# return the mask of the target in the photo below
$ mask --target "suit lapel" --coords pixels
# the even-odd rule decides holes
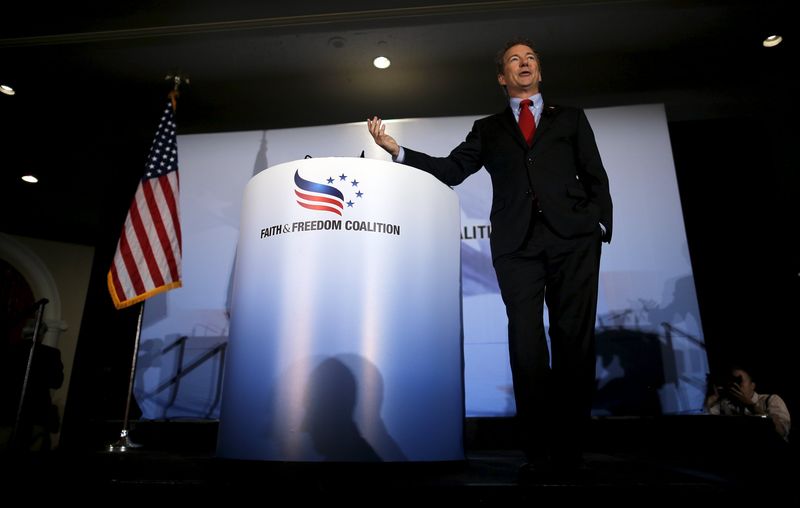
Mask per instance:
[[[509,133],[520,146],[526,150],[533,149],[544,134],[545,134],[552,124],[554,117],[557,112],[557,107],[545,105],[535,132],[531,147],[528,146],[515,119],[514,115],[509,105],[499,116],[501,124]]]
[[[516,120],[510,106],[507,106],[505,110],[500,115],[500,122],[502,125],[519,145],[526,150],[529,149]]]
[[[535,147],[537,143],[547,131],[552,124],[554,116],[557,110],[556,106],[550,106],[544,105],[543,110],[532,141],[531,150]]]

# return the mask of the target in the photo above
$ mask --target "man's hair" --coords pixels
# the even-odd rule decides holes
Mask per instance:
[[[714,383],[718,386],[725,386],[737,380],[733,377],[733,371],[740,370],[746,373],[751,381],[755,382],[751,367],[741,363],[727,362],[724,366],[714,377],[715,378]]]
[[[735,370],[739,370],[744,372],[747,374],[751,381],[755,381],[752,371],[751,367],[742,363],[731,363],[728,369],[728,375],[731,376]]]
[[[497,70],[497,74],[503,74],[504,66],[504,56],[506,51],[512,47],[518,45],[525,45],[529,47],[533,50],[537,63],[539,63],[539,67],[541,70],[541,64],[538,52],[534,49],[534,45],[529,39],[522,37],[515,37],[515,38],[508,40],[504,45],[497,53],[495,57],[495,62]]]

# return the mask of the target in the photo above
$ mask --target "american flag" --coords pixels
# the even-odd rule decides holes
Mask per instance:
[[[181,258],[181,236],[178,205],[179,189],[177,144],[173,104],[169,102],[164,110],[147,159],[144,173],[131,204],[117,247],[112,266],[108,274],[108,286],[116,309],[125,308],[161,292],[181,286],[180,270]]]

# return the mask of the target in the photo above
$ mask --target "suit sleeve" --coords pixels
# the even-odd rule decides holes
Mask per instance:
[[[610,242],[612,233],[613,207],[609,189],[609,183],[607,174],[604,168],[592,129],[583,110],[580,110],[578,122],[576,145],[579,167],[579,177],[592,203],[599,207],[600,213],[600,221],[606,230],[603,241]]]
[[[435,157],[404,147],[405,157],[403,163],[427,172],[431,174],[446,185],[453,186],[460,184],[470,175],[478,171],[483,165],[481,153],[481,135],[477,121],[464,141],[460,144],[446,157]]]

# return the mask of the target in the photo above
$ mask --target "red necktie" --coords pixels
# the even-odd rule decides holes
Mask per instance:
[[[536,129],[534,117],[530,109],[532,102],[530,99],[525,99],[520,102],[519,123],[520,129],[529,146],[531,145]]]

